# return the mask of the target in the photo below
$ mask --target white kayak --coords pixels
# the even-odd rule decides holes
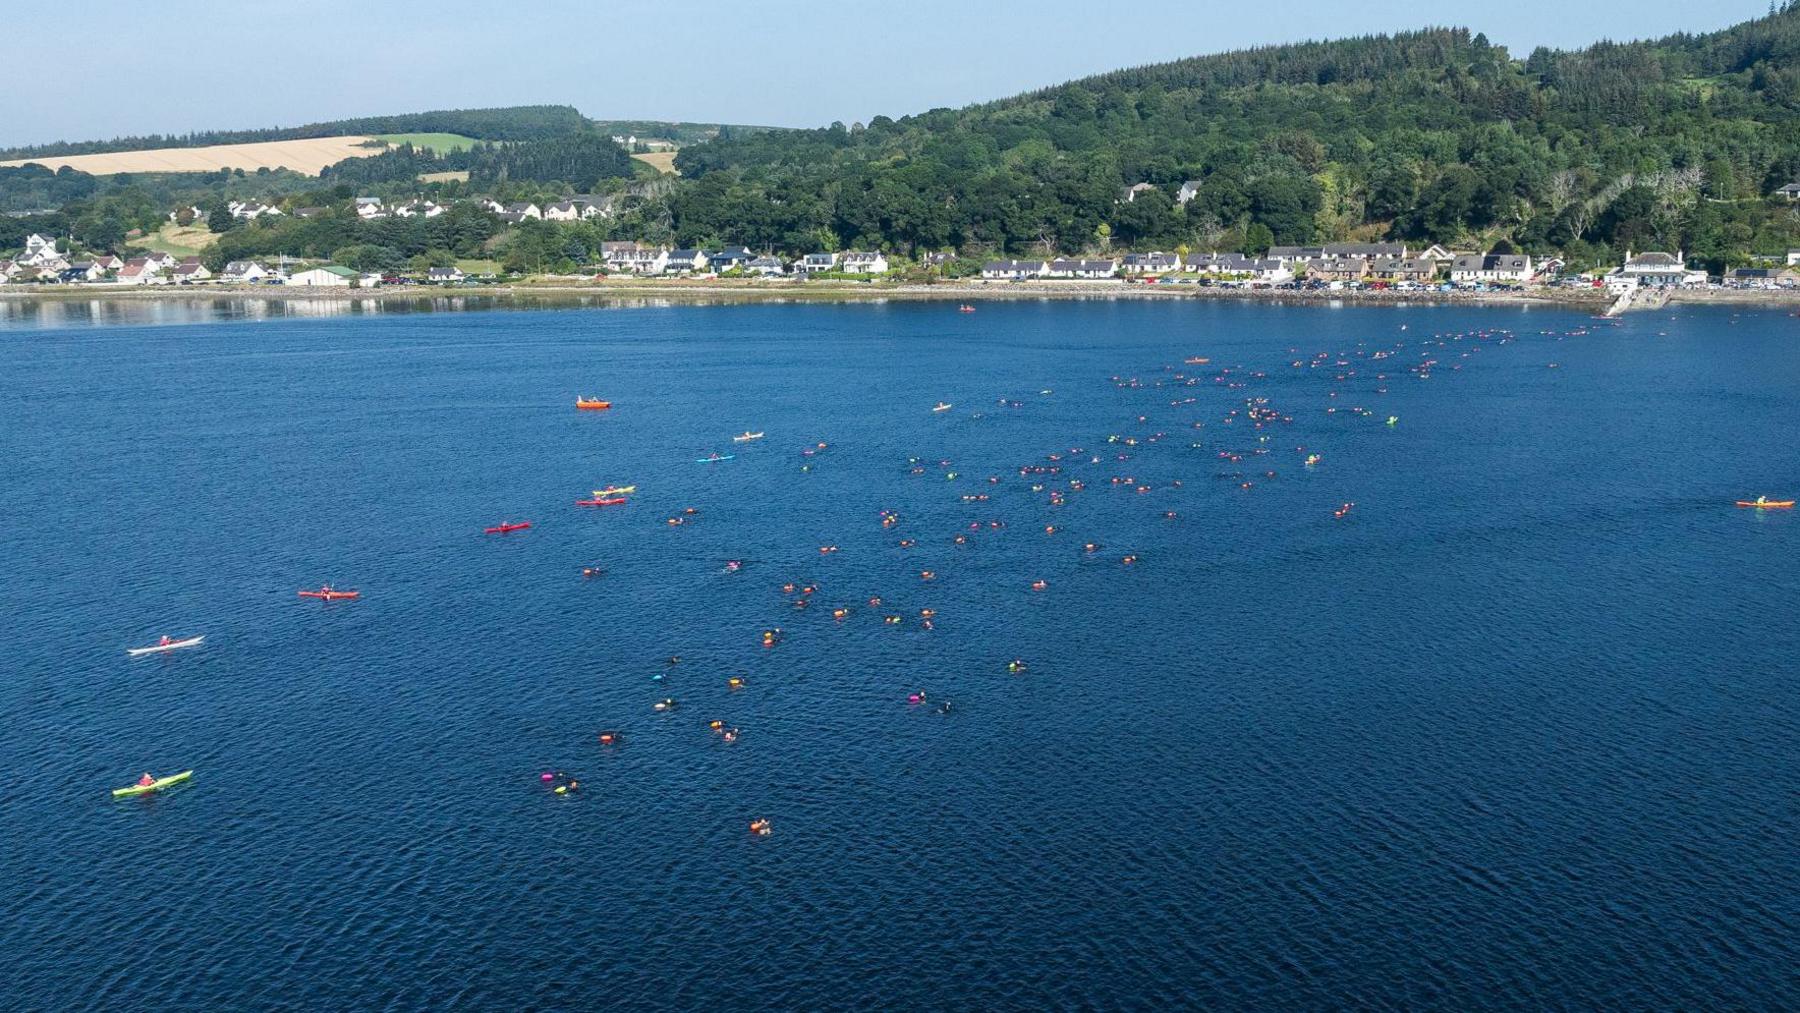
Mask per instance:
[[[138,656],[156,653],[164,653],[175,650],[199,645],[204,639],[203,635],[180,640],[176,640],[166,644],[162,644],[146,647],[128,649],[127,653],[131,656]]]

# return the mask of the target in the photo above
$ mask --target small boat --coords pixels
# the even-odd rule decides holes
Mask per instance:
[[[484,528],[484,534],[506,534],[515,531],[530,529],[533,525],[529,522],[508,523]]]
[[[576,400],[576,406],[578,410],[606,410],[612,408],[612,402],[598,399],[590,399],[578,396]]]
[[[764,437],[764,433],[760,431],[756,432],[745,431],[744,433],[732,437],[734,442],[745,443],[760,439]]]
[[[971,313],[976,312],[976,308],[972,305],[968,304],[963,304],[958,307],[959,312],[964,313]]]
[[[184,639],[171,641],[166,643],[145,647],[128,649],[128,656],[139,656],[157,653],[163,653],[199,645],[204,639],[203,635]]]
[[[1755,501],[1737,501],[1736,506],[1740,508],[1765,509],[1779,509],[1783,510],[1795,508],[1796,501],[1792,500],[1783,501],[1769,500],[1765,497],[1760,497]]]
[[[610,486],[604,489],[593,490],[594,497],[606,497],[634,493],[637,488],[636,484],[626,486]]]
[[[941,413],[952,409],[954,404],[941,401],[932,408],[933,413]]]
[[[612,497],[597,497],[590,499],[581,499],[576,501],[576,506],[589,507],[595,507],[621,505],[628,503],[628,499],[622,496]]]
[[[696,459],[694,463],[712,463],[733,460],[736,455],[722,455],[714,453],[702,458]]]
[[[344,600],[357,600],[360,596],[360,591],[354,590],[338,590],[326,585],[317,590],[300,590],[297,596],[317,599],[325,601]]]
[[[1210,363],[1210,359],[1206,357],[1193,356],[1184,359],[1184,363],[1190,365],[1204,365]]]
[[[156,779],[150,784],[146,785],[136,784],[123,788],[112,790],[112,796],[116,798],[133,796],[158,792],[173,785],[184,782],[193,776],[194,770],[188,770],[177,774]]]

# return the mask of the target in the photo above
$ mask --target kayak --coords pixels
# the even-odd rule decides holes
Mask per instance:
[[[696,459],[695,463],[712,463],[733,460],[736,455],[721,455],[715,454],[705,458]]]
[[[734,442],[748,442],[763,438],[764,434],[762,431],[754,432],[747,431],[739,435],[732,437]]]
[[[636,485],[629,485],[627,486],[610,486],[604,489],[592,491],[595,497],[604,497],[634,493],[637,489]]]
[[[319,599],[324,601],[343,600],[357,600],[360,596],[360,592],[353,590],[347,591],[335,590],[327,587],[316,590],[302,590],[298,592],[298,596]]]
[[[576,407],[580,410],[604,410],[612,408],[611,402],[597,399],[587,399],[578,397],[576,401]]]
[[[156,653],[164,653],[175,650],[199,645],[204,639],[204,635],[173,641],[167,644],[162,644],[146,647],[128,649],[128,656],[138,656]]]
[[[953,404],[946,402],[941,402],[933,407],[932,412],[942,412],[950,410],[953,406]]]
[[[521,522],[519,523],[505,523],[495,526],[484,528],[484,534],[505,534],[515,531],[528,529],[532,526],[530,522]]]
[[[590,507],[621,505],[628,502],[627,497],[620,496],[616,497],[598,497],[591,499],[583,499],[575,501],[577,506]]]
[[[1742,508],[1767,509],[1793,509],[1797,502],[1792,500],[1786,501],[1758,500],[1756,501],[1737,501],[1736,506]]]
[[[116,798],[133,796],[158,792],[168,787],[188,780],[193,774],[192,769],[177,774],[157,779],[148,785],[134,785],[124,788],[112,790],[112,796]]]

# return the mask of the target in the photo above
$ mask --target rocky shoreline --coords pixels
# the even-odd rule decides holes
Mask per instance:
[[[1539,305],[1600,310],[1611,300],[1598,290],[1544,289],[1513,292],[1440,291],[1239,289],[1190,285],[1147,285],[1116,282],[1034,281],[1025,283],[949,282],[936,284],[709,280],[705,281],[654,281],[631,279],[599,281],[544,281],[485,286],[397,286],[377,288],[296,288],[250,285],[160,286],[0,286],[0,300],[112,301],[251,299],[276,301],[493,299],[523,302],[606,299],[679,302],[827,302],[903,300],[942,301],[1082,299],[1224,299],[1290,304],[1368,305]],[[1754,297],[1745,302],[1774,301],[1782,292],[1719,292],[1705,295]]]

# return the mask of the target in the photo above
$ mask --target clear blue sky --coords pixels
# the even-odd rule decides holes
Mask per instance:
[[[1521,57],[1538,45],[1573,47],[1596,41],[1711,30],[1766,13],[1768,0],[1513,0],[1505,4],[1348,4],[1340,0],[1258,0],[1248,4],[1118,3],[1093,0],[846,2],[678,3],[550,0],[512,4],[458,0],[399,4],[346,0],[277,4],[190,0],[184,3],[14,3],[0,20],[0,59],[14,88],[0,119],[0,145],[296,124],[360,115],[534,103],[567,103],[598,119],[665,119],[809,126],[967,104],[1117,68],[1277,42],[1382,32],[1453,22],[1480,31]]]

